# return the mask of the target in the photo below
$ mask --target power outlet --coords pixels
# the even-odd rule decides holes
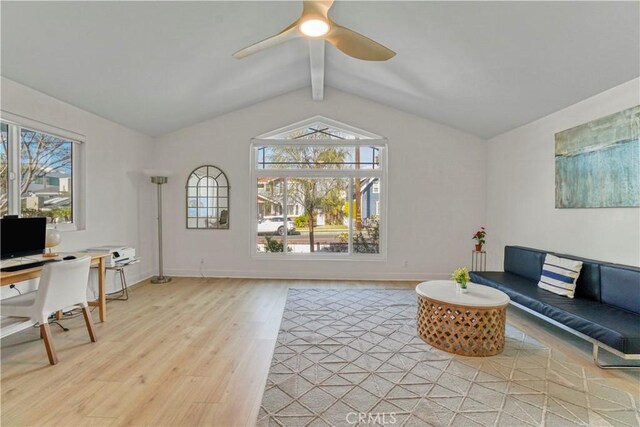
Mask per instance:
[[[407,268],[409,264],[410,263],[406,260],[403,260],[402,264],[403,268]]]

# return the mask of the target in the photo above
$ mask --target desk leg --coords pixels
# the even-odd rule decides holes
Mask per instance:
[[[101,257],[99,261],[98,286],[98,302],[100,322],[106,321],[106,297],[105,284],[106,280],[105,257]]]

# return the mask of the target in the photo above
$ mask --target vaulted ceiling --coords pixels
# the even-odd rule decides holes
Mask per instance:
[[[531,121],[634,78],[640,76],[640,2],[470,2],[336,1],[330,12],[330,18],[395,50],[398,55],[386,62],[356,61],[327,44],[325,55],[325,84],[483,137],[490,137]],[[278,32],[300,16],[302,5],[298,1],[218,2],[1,2],[1,52],[0,75],[147,134],[160,135],[296,89],[310,85],[308,40],[296,39],[238,61],[231,56],[234,51]]]

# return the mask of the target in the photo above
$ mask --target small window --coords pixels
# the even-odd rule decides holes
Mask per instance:
[[[37,130],[29,129],[16,124],[1,123],[2,148],[0,150],[0,180],[2,184],[0,194],[0,216],[7,214],[20,215],[24,217],[42,216],[47,217],[50,222],[61,224],[73,224],[77,216],[74,192],[75,170],[75,157],[80,143]],[[11,156],[12,151],[15,155]]]
[[[197,168],[191,173],[188,179],[186,188],[187,192],[186,197],[187,229],[229,229],[229,193],[230,189],[226,175],[219,168],[210,165],[206,165]]]

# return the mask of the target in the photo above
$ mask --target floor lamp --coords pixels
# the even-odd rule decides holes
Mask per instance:
[[[158,217],[157,215],[158,227],[158,262],[159,268],[158,275],[151,278],[151,283],[157,284],[158,283],[166,283],[171,282],[172,278],[164,275],[163,270],[163,251],[162,228],[162,185],[167,183],[170,175],[170,171],[150,170],[145,170],[146,175],[150,177],[152,183],[157,185]]]

